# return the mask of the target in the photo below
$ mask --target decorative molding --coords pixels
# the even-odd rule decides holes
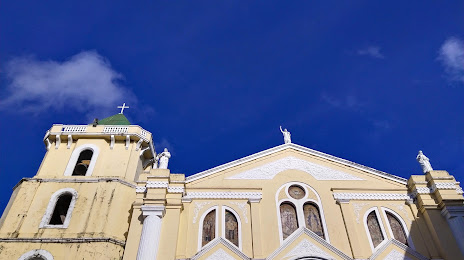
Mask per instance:
[[[54,260],[54,259],[51,253],[43,249],[35,249],[25,253],[18,258],[18,260],[22,260],[39,259],[50,260]]]
[[[201,209],[206,205],[208,205],[212,203],[213,202],[207,201],[203,201],[205,202],[195,202],[194,214],[193,219],[193,223],[196,223],[196,221],[198,217],[198,215]]]
[[[145,193],[147,189],[146,187],[142,186],[137,186],[136,189],[136,193]]]
[[[111,133],[116,134],[127,133],[129,128],[128,126],[105,126],[103,130],[104,133]]]
[[[363,203],[357,202],[359,203],[354,202],[356,203],[353,203],[354,212],[355,216],[355,219],[358,224],[360,224],[360,212],[362,208],[369,205],[371,203]]]
[[[68,135],[67,138],[67,149],[71,149],[70,148],[73,142],[72,135]]]
[[[112,135],[110,137],[110,149],[113,149],[114,147],[115,141],[115,137],[116,136]]]
[[[221,248],[214,253],[205,259],[208,260],[234,260],[236,259],[232,256],[228,254]]]
[[[462,187],[458,186],[457,185],[456,191],[457,193],[462,195],[463,194],[463,190]]]
[[[248,224],[248,209],[247,211],[248,206],[246,202],[241,202],[231,201],[233,202],[229,202],[229,203],[237,206],[240,210],[242,214],[246,224],[247,222]]]
[[[61,139],[60,135],[56,135],[55,145],[55,149],[58,149],[61,143]]]
[[[128,150],[130,143],[130,135],[126,135],[125,149]]]
[[[307,161],[291,156],[289,156],[273,162],[268,163],[263,165],[227,178],[228,179],[260,180],[269,180],[274,178],[278,174],[283,171],[292,169],[297,170],[303,171],[311,175],[317,180],[364,180],[360,178],[340,171],[339,171],[320,165]]]
[[[320,248],[306,239],[302,241],[288,253],[283,257],[286,258],[295,257],[306,256],[314,256],[326,259],[334,259],[333,257],[328,254]]]
[[[68,133],[72,132],[73,133],[79,133],[86,132],[87,126],[88,125],[67,125],[62,127],[62,132]]]
[[[69,225],[71,217],[78,195],[77,191],[71,188],[64,188],[59,190],[52,194],[45,212],[41,221],[39,225],[39,228],[67,228]],[[70,204],[69,204],[65,219],[61,225],[57,225],[49,224],[51,218],[57,202],[59,198],[59,197],[64,194],[70,194],[72,197]]]
[[[256,160],[263,157],[289,148],[321,158],[360,170],[384,178],[406,185],[408,181],[404,178],[390,174],[365,166],[340,158],[327,154],[308,148],[292,143],[277,146],[242,158],[210,169],[190,176],[186,177],[186,182],[188,183],[202,178],[213,174],[217,172],[225,170],[250,161]]]
[[[196,254],[190,259],[193,260],[197,260],[199,259],[213,248],[220,244],[221,244],[225,247],[233,252],[239,259],[245,260],[249,260],[252,258],[247,257],[244,253],[240,251],[237,247],[227,240],[221,237],[217,237],[211,241],[206,245]]]
[[[413,222],[409,215],[407,210],[405,209],[405,205],[401,204],[390,203],[389,205],[392,207],[394,207],[399,210],[399,211],[403,213],[403,215],[407,218],[408,222],[408,224],[412,224]]]
[[[396,260],[400,259],[405,260],[412,260],[412,259],[408,257],[404,254],[403,254],[398,251],[393,249],[384,259],[385,260]]]
[[[146,186],[148,188],[167,188],[168,186],[168,181],[147,181]]]
[[[142,129],[141,131],[141,135],[146,138],[150,132],[149,132],[146,130]]]
[[[222,192],[187,192],[187,195],[182,198],[184,199],[261,199],[262,197],[262,193],[260,192],[235,192],[226,191]]]
[[[21,242],[30,243],[81,243],[102,242],[106,242],[115,244],[123,247],[125,246],[125,242],[124,241],[111,238],[0,238],[0,242],[13,243]]]
[[[407,194],[391,193],[333,193],[334,199],[337,200],[408,200],[412,198]]]
[[[168,186],[168,192],[171,193],[182,193],[183,195],[184,191],[184,187],[180,186]]]
[[[161,205],[142,205],[141,208],[143,216],[148,216],[153,215],[157,216],[161,218],[164,216],[165,212],[165,206]]]
[[[416,187],[411,194],[412,197],[417,197],[418,194],[429,194],[433,193],[439,189],[447,190],[451,190],[455,189],[458,194],[463,194],[462,186],[461,188],[460,186],[460,182],[445,182],[447,183],[439,182],[441,183],[436,183],[434,184],[430,187]]]
[[[442,183],[444,182],[440,182],[438,183],[434,183],[431,187],[430,189],[432,193],[436,191],[438,189],[447,189],[452,190],[456,189],[456,183],[454,182],[448,182]]]

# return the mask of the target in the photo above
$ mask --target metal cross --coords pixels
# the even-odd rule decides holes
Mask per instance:
[[[129,106],[125,106],[125,104],[124,102],[122,106],[118,106],[117,108],[121,108],[121,112],[118,114],[123,114],[123,112],[125,108],[129,108]]]

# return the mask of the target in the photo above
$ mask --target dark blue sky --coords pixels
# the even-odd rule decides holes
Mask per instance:
[[[464,182],[464,1],[386,1],[381,4],[370,1],[324,1],[320,3],[313,1],[275,2],[265,1],[129,1],[125,2],[67,1],[3,1],[0,10],[0,102],[2,119],[0,169],[0,210],[5,207],[14,186],[21,178],[34,176],[46,151],[42,138],[53,123],[74,124],[88,124],[95,117],[102,118],[118,113],[117,106],[125,102],[131,107],[125,113],[131,122],[152,131],[158,152],[168,146],[173,156],[170,162],[170,171],[189,175],[283,143],[279,125],[289,129],[295,143],[403,177],[422,173],[415,158],[420,148],[429,157],[434,168],[448,171]]]

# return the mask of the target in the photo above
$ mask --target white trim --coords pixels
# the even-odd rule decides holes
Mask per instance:
[[[238,165],[258,159],[266,156],[289,148],[321,158],[334,162],[372,174],[387,179],[406,185],[407,183],[407,179],[384,172],[365,166],[340,158],[292,143],[287,143],[289,144],[284,144],[259,152],[242,158],[219,166],[210,169],[190,176],[186,177],[186,184],[213,174],[217,172],[232,168]]]
[[[333,193],[333,196],[335,200],[409,200],[411,199],[410,195],[406,194],[396,193]]]
[[[183,200],[188,199],[261,199],[262,197],[262,193],[260,192],[235,192],[225,191],[223,192],[187,192],[187,194],[182,198]]]
[[[237,220],[238,224],[238,238],[239,244],[238,249],[241,250],[242,250],[242,228],[241,221],[239,215],[235,210],[230,207],[226,206],[222,206],[222,217],[221,215],[222,223],[222,233],[221,237],[222,237],[226,240],[227,240],[225,234],[225,211],[227,210],[233,214]],[[235,246],[231,241],[229,241],[231,244]]]
[[[58,149],[61,143],[61,140],[60,135],[56,135],[55,145],[55,149]]]
[[[367,259],[369,260],[373,260],[375,259],[387,249],[392,244],[403,250],[408,253],[420,260],[428,260],[430,259],[422,255],[418,252],[414,250],[400,242],[394,239],[391,239],[381,247],[373,254]]]
[[[306,228],[306,223],[305,223],[303,207],[308,202],[316,205],[319,211],[322,226],[324,234],[324,239],[330,244],[330,240],[324,213],[320,197],[316,191],[312,187],[305,183],[299,182],[288,182],[281,186],[277,191],[275,197],[276,197],[276,201],[277,217],[279,233],[280,244],[282,245],[283,241],[283,236],[282,231],[280,211],[280,205],[285,202],[290,202],[295,208],[297,216],[298,226],[299,228],[304,227]],[[294,199],[289,195],[288,190],[293,185],[299,186],[303,188],[305,192],[305,196],[301,199]],[[285,189],[286,198],[279,200],[278,197],[282,189]],[[316,196],[318,200],[308,199],[309,191],[312,191]]]
[[[25,253],[18,258],[18,260],[28,260],[33,258],[34,257],[41,257],[46,259],[44,260],[54,260],[54,259],[51,253],[43,249],[35,249]]]
[[[378,249],[382,247],[382,245],[388,242],[387,236],[377,207],[370,207],[365,213],[363,218],[363,222],[367,236],[372,252],[374,252]],[[384,240],[376,247],[374,247],[367,224],[367,216],[373,211],[375,212],[377,220],[379,224]]]
[[[223,245],[234,253],[236,254],[236,256],[243,260],[248,260],[252,259],[248,257],[242,252],[234,245],[227,240],[226,240],[221,237],[214,238],[211,242],[206,245],[191,258],[189,259],[194,260],[196,260],[208,252],[212,249],[216,247],[216,245],[221,244]]]
[[[414,245],[410,236],[410,233],[406,225],[406,224],[401,216],[391,209],[386,207],[381,207],[383,215],[383,217],[386,223],[387,229],[389,230],[390,238],[395,239],[394,235],[393,234],[392,229],[388,220],[388,218],[386,214],[387,212],[393,215],[401,224],[405,234],[406,238],[408,242],[408,246],[412,248],[413,249],[415,249]]]
[[[64,176],[72,176],[75,166],[80,155],[82,151],[87,150],[91,150],[93,153],[91,159],[91,161],[87,170],[85,176],[91,176],[95,166],[99,153],[99,149],[96,145],[92,144],[84,144],[80,146],[76,148],[75,148],[71,155],[71,156],[65,171]]]
[[[70,148],[73,142],[72,135],[67,135],[67,149],[71,149]]]
[[[130,142],[130,135],[126,135],[125,149],[128,150]]]
[[[215,223],[215,238],[213,239],[204,246],[206,246],[212,242],[214,240],[219,237],[220,237],[218,230],[219,222],[218,223],[219,218],[219,214],[220,214],[219,210],[219,206],[216,205],[216,206],[211,207],[206,210],[205,211],[202,215],[199,222],[198,239],[198,250],[200,251],[202,248],[202,241],[203,225],[204,219],[208,213],[214,210],[216,210]]]
[[[64,188],[57,191],[52,195],[47,207],[46,211],[39,226],[39,228],[66,228],[70,225],[69,224],[74,207],[78,196],[77,191],[71,188]],[[67,211],[66,217],[62,225],[53,225],[49,224],[51,218],[57,202],[59,197],[66,193],[71,194],[72,198]]]
[[[99,242],[110,243],[124,247],[125,245],[125,241],[118,240],[113,238],[103,237],[87,238],[89,237],[83,237],[81,238],[0,238],[0,242],[9,243],[16,243],[20,242],[33,243],[57,243],[61,244],[66,243],[84,243]]]

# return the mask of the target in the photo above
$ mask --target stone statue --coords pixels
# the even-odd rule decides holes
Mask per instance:
[[[420,164],[424,174],[425,173],[426,173],[433,170],[429,161],[429,158],[425,156],[422,152],[423,151],[419,151],[417,156],[416,159],[419,163]]]
[[[291,135],[289,131],[287,131],[287,129],[282,130],[282,128],[280,125],[280,130],[282,133],[284,137],[284,142],[285,144],[290,143],[291,143]]]
[[[157,155],[156,158],[155,165],[159,163],[159,166],[156,168],[163,169],[167,169],[169,160],[171,157],[171,155],[167,148],[165,148],[163,152]]]

